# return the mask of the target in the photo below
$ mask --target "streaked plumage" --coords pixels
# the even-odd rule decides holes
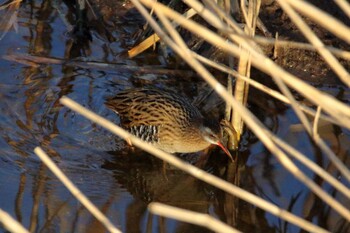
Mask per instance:
[[[122,126],[130,132],[143,140],[152,144],[158,148],[169,153],[187,153],[196,152],[205,149],[211,144],[219,145],[228,154],[227,149],[223,147],[220,141],[220,127],[209,126],[204,118],[197,108],[193,105],[185,98],[173,93],[151,88],[136,88],[119,92],[115,97],[111,98],[106,101],[106,106],[117,113],[120,117]]]

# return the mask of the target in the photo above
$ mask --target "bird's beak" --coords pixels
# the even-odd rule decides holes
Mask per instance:
[[[216,144],[226,153],[233,163],[233,161],[234,161],[232,156],[227,148],[226,148],[219,140]]]

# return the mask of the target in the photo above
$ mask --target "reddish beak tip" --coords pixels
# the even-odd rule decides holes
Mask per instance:
[[[224,146],[223,145],[221,142],[217,142],[217,144],[228,156],[231,160],[233,162],[234,162],[233,158],[228,149]]]

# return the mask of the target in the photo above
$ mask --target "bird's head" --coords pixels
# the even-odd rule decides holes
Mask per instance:
[[[229,158],[233,161],[233,158],[229,151],[222,143],[221,137],[222,133],[222,131],[220,125],[216,126],[217,125],[209,124],[211,125],[206,124],[199,128],[204,139],[208,142],[212,144],[214,144],[218,146],[227,154]]]

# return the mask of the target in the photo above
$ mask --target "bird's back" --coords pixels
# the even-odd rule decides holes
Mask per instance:
[[[169,124],[171,123],[175,125],[180,124],[185,125],[191,122],[202,118],[201,114],[196,107],[191,104],[187,99],[174,93],[150,88],[138,88],[134,89],[126,90],[119,93],[114,97],[107,100],[106,106],[118,113],[121,118],[123,126],[132,127],[136,125],[148,125]]]
[[[171,153],[175,152],[198,151],[198,150],[190,148],[197,143],[200,148],[208,146],[208,143],[204,141],[199,133],[199,126],[203,124],[203,118],[198,109],[194,106],[185,98],[174,93],[155,89],[136,88],[120,92],[114,97],[107,100],[106,105],[120,116],[121,120],[122,126],[138,137],[147,142],[153,143],[159,148]]]

